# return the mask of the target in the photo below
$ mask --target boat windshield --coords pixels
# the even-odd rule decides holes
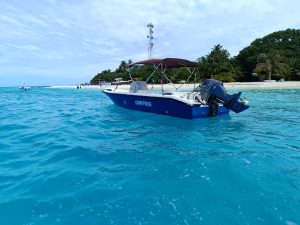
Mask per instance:
[[[133,81],[130,85],[130,92],[134,92],[135,93],[139,91],[140,90],[148,90],[148,87],[146,82],[144,81]]]

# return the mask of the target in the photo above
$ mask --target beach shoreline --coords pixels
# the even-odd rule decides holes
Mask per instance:
[[[300,89],[300,81],[287,81],[283,82],[236,82],[224,83],[224,87],[226,88],[235,89]],[[195,84],[175,84],[174,83],[175,87],[171,84],[164,84],[164,89],[174,89],[180,87],[180,89],[193,89]],[[91,85],[83,85],[82,84],[81,89],[102,89],[109,88],[114,89],[118,86],[114,85],[107,86]],[[44,87],[47,88],[62,88],[77,89],[77,85],[66,85],[64,86],[54,86]],[[148,84],[148,88],[160,89],[162,85],[158,84],[153,84],[155,85]],[[119,84],[118,89],[127,89],[131,86],[129,85],[120,85]],[[200,84],[196,84],[195,86],[197,86]]]

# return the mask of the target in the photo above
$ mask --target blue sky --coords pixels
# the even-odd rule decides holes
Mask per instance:
[[[78,83],[89,82],[94,75],[105,69],[115,69],[122,60],[132,59],[134,61],[147,59],[147,30],[146,25],[151,21],[154,25],[155,42],[154,47],[154,54],[155,58],[170,57],[179,57],[194,60],[208,53],[215,44],[220,44],[229,51],[233,57],[243,48],[247,46],[256,38],[261,37],[272,32],[289,28],[300,28],[300,0],[228,0],[224,1],[208,0],[138,0],[87,0],[83,1],[75,0],[28,0],[24,1],[14,0],[0,0],[0,86],[19,85],[25,83],[29,85],[74,85]]]

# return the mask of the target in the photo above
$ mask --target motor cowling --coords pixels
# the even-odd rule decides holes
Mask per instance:
[[[201,95],[202,100],[206,101],[209,105],[218,103],[222,103],[225,107],[237,113],[241,112],[249,108],[250,107],[240,102],[239,101],[242,92],[239,92],[232,95],[228,94],[227,93],[223,85],[223,83],[217,80],[210,79],[206,79],[202,84],[199,91]]]

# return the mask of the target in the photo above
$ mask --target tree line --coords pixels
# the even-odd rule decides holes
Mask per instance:
[[[213,78],[224,82],[245,81],[259,81],[269,79],[300,80],[300,29],[287,29],[287,30],[275,32],[255,40],[247,47],[240,51],[237,56],[231,57],[228,51],[219,44],[214,46],[208,54],[197,59],[198,71],[196,78],[198,82],[205,79]],[[129,81],[130,77],[127,71],[127,65],[132,63],[132,60],[126,61],[122,61],[119,66],[115,71],[105,70],[94,76],[90,83],[93,84],[99,84],[99,81],[107,81],[111,82],[116,78],[122,78]],[[139,80],[146,80],[153,70],[152,66],[138,66],[131,70],[132,77]],[[188,78],[189,73],[184,67],[177,69],[172,69],[167,71],[169,77],[172,82],[177,83]],[[155,78],[150,82],[159,83],[161,80]]]

